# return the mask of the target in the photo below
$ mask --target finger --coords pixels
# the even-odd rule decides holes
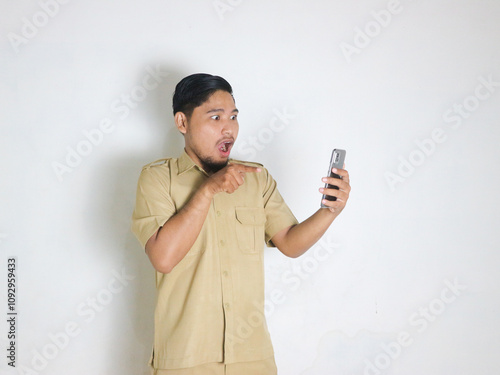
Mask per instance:
[[[235,171],[233,175],[234,179],[238,186],[241,186],[244,182],[244,173],[237,171]]]
[[[341,178],[345,181],[349,183],[349,174],[347,170],[338,168],[332,168],[332,172],[337,174],[337,175],[341,176]]]
[[[320,187],[319,192],[327,196],[336,197],[338,201],[339,200],[345,202],[348,198],[348,194],[345,192],[341,190],[325,188],[321,188]]]
[[[229,194],[230,194],[237,190],[239,186],[235,179],[230,179],[225,182],[225,184],[224,191]]]
[[[342,176],[340,177],[344,177],[348,176],[348,174],[347,170],[339,168],[332,168],[332,172],[336,174]]]
[[[340,190],[349,191],[350,191],[350,186],[348,182],[334,177],[325,177],[321,180],[324,182],[328,184],[333,185],[339,187]]]
[[[330,208],[339,209],[343,208],[345,205],[345,203],[341,201],[337,200],[335,201],[326,200],[328,199],[323,199],[322,202],[324,205]]]
[[[232,165],[236,167],[237,170],[241,172],[248,173],[260,172],[261,170],[262,169],[258,167],[254,167],[236,163],[231,163]]]
[[[241,184],[236,181],[237,180],[232,180],[231,183],[233,192],[237,190]]]
[[[242,171],[237,167],[234,166],[228,170],[228,177],[231,179],[235,180],[238,184],[238,185],[242,185],[244,182],[245,172]]]

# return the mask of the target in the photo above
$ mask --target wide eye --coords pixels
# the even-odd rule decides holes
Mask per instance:
[[[215,115],[210,117],[214,120],[219,120],[220,118],[220,116],[219,115]]]

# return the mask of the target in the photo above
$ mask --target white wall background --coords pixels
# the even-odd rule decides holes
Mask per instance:
[[[181,154],[183,140],[173,127],[170,99],[176,82],[195,71],[223,75],[233,86],[240,113],[240,136],[234,157],[259,161],[269,168],[286,200],[300,221],[310,216],[319,206],[321,182],[333,147],[346,148],[352,191],[348,206],[317,246],[300,258],[289,260],[275,249],[267,249],[268,320],[280,375],[375,374],[495,374],[500,372],[499,206],[500,64],[500,2],[493,0],[307,1],[221,0],[120,2],[43,0],[19,2],[1,0],[0,103],[1,196],[0,243],[1,311],[7,311],[7,258],[17,256],[17,371],[7,366],[7,314],[0,320],[1,374],[145,375],[152,341],[155,290],[153,269],[129,228],[140,167],[153,160]],[[141,88],[143,78],[156,71],[148,89]],[[95,146],[88,142],[84,132],[93,134]],[[102,123],[107,133],[96,133]]]

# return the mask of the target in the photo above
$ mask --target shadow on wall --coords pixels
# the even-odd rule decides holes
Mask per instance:
[[[88,217],[98,217],[102,219],[87,223],[90,235],[99,238],[104,248],[109,249],[111,253],[95,255],[99,257],[112,257],[111,261],[119,266],[123,265],[133,279],[126,288],[126,303],[120,311],[121,316],[113,317],[111,325],[105,334],[106,342],[113,343],[106,348],[107,374],[118,373],[126,375],[150,374],[147,364],[150,356],[153,342],[154,316],[154,308],[156,295],[155,272],[147,256],[130,229],[132,212],[135,204],[136,188],[138,179],[142,166],[158,159],[179,156],[184,148],[184,139],[175,127],[172,112],[172,97],[176,83],[186,75],[168,65],[153,63],[149,65],[164,72],[164,77],[157,87],[149,93],[147,98],[134,109],[134,117],[141,117],[140,123],[144,122],[144,130],[145,136],[122,148],[124,152],[112,159],[103,160],[96,172],[93,186],[102,186],[101,190],[91,192],[95,212]],[[97,225],[106,221],[109,227],[103,228]],[[128,323],[130,334],[124,329],[124,322]],[[113,339],[108,341],[109,337],[120,338],[126,336],[127,340]],[[123,126],[119,131],[127,131],[127,126]]]

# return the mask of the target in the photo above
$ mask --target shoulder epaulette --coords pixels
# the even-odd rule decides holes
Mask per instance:
[[[165,158],[163,159],[159,159],[144,166],[143,167],[142,169],[149,169],[150,167],[159,166],[164,164],[168,162],[171,158]]]

